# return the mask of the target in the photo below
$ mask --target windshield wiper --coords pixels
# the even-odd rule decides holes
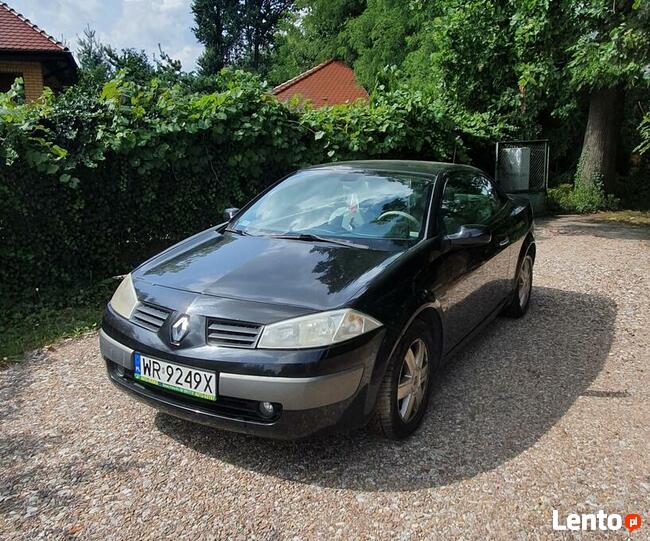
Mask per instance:
[[[340,245],[348,247],[363,249],[369,249],[367,245],[362,245],[347,241],[327,237],[323,237],[309,233],[292,233],[290,232],[285,234],[271,235],[272,238],[305,241],[315,241]]]
[[[247,231],[241,229],[237,229],[227,228],[223,231],[228,232],[229,232],[237,234],[244,236],[253,236],[252,234],[247,232]]]

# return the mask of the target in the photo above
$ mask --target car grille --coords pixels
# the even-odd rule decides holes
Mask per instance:
[[[207,342],[212,345],[216,345],[229,347],[252,348],[256,346],[261,330],[261,325],[251,323],[221,319],[209,318],[207,321]]]
[[[171,312],[163,308],[143,303],[138,303],[131,317],[131,321],[143,327],[155,332],[160,329]]]

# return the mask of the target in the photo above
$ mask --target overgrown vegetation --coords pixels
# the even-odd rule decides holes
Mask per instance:
[[[417,89],[435,100],[458,125],[494,123],[493,133],[516,139],[549,138],[551,150],[551,179],[573,184],[577,177],[575,198],[584,199],[582,187],[597,179],[606,193],[635,208],[650,208],[650,158],[647,153],[650,70],[650,2],[635,0],[589,0],[585,2],[534,0],[503,2],[496,0],[443,0],[438,2],[375,0],[193,0],[194,34],[207,47],[199,62],[199,75],[186,76],[164,53],[152,64],[139,52],[128,49],[119,53],[85,37],[80,53],[83,74],[104,71],[109,77],[119,68],[127,68],[133,77],[156,78],[171,84],[180,82],[198,92],[213,92],[212,78],[223,66],[240,67],[266,78],[273,84],[280,83],[328,58],[340,58],[352,65],[359,80],[367,89]],[[472,163],[493,171],[493,141],[484,145],[471,145]],[[595,187],[586,191],[596,194],[601,190]]]
[[[80,336],[97,328],[101,319],[101,313],[118,283],[110,277],[90,287],[51,291],[47,294],[43,294],[37,289],[26,292],[25,297],[21,302],[3,309],[3,316],[0,320],[0,368],[12,361],[20,360],[25,352],[41,347],[61,338]]]
[[[19,105],[18,90],[0,97],[0,212],[1,304],[14,303],[37,288],[44,294],[57,289],[88,284],[128,271],[133,265],[174,242],[220,221],[223,207],[242,204],[274,180],[305,164],[352,158],[413,158],[449,161],[465,158],[464,139],[487,137],[489,132],[474,123],[461,129],[433,100],[418,92],[398,90],[374,96],[372,103],[321,109],[301,109],[278,102],[256,78],[240,73],[224,73],[214,84],[223,88],[219,93],[196,93],[181,84],[167,87],[155,79],[145,84],[130,80],[122,73],[106,84],[100,94],[74,88],[56,98],[50,94],[34,105]]]
[[[648,120],[637,130],[643,114],[650,106],[650,2],[638,0],[606,0],[566,1],[530,0],[511,2],[495,0],[444,0],[433,2],[418,0],[296,0],[297,10],[279,36],[270,75],[274,82],[281,82],[329,57],[341,58],[353,66],[358,79],[370,90],[378,85],[405,85],[435,94],[451,110],[465,117],[487,113],[513,128],[510,134],[519,139],[549,138],[552,151],[551,177],[572,180],[577,176],[584,187],[599,178],[605,191],[627,201],[623,179],[631,178],[646,167],[649,158],[638,158],[639,135],[648,141]],[[488,167],[491,156],[479,153],[478,164]],[[619,137],[628,126],[636,137],[628,139]],[[577,187],[575,197],[582,200],[584,190]],[[650,197],[642,203],[650,208]]]
[[[614,196],[610,194],[605,194],[601,182],[585,185],[578,181],[575,185],[567,184],[563,184],[555,188],[549,189],[547,193],[547,207],[551,212],[564,213],[591,213],[603,210],[616,210],[621,202]]]

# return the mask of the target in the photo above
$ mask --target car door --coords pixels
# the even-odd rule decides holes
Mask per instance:
[[[505,297],[510,263],[507,248],[509,242],[505,217],[507,213],[507,200],[501,197],[489,180],[477,170],[463,169],[448,173],[438,209],[438,224],[444,235],[452,235],[458,232],[463,225],[483,225],[489,228],[492,234],[491,243],[480,246],[447,247],[436,263],[438,276],[436,296],[441,304],[445,319],[445,350],[450,350],[495,310]]]
[[[495,273],[494,293],[495,293],[494,304],[498,305],[508,296],[512,288],[512,279],[516,262],[516,254],[513,248],[513,220],[511,215],[513,208],[512,200],[501,192],[494,182],[485,175],[477,173],[481,178],[482,188],[491,201],[494,212],[489,223],[494,245],[494,260],[492,266]]]

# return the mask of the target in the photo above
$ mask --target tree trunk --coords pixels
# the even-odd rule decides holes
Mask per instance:
[[[593,185],[596,180],[601,178],[605,192],[611,192],[616,172],[616,157],[624,100],[624,92],[620,87],[596,90],[590,97],[589,113],[579,165],[579,182],[584,185]]]

